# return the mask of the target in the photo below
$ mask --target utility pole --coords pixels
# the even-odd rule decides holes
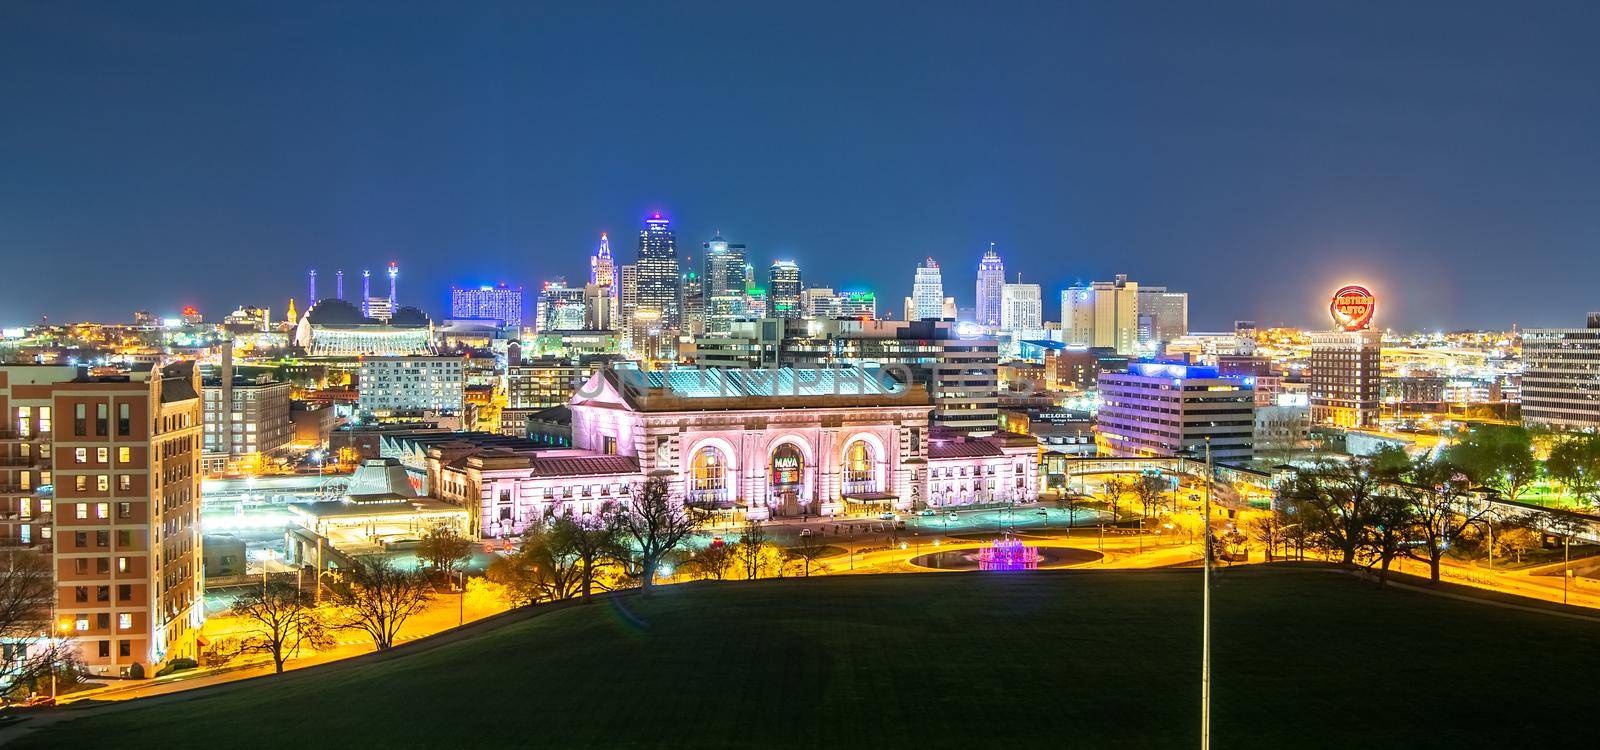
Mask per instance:
[[[1211,524],[1212,468],[1210,436],[1205,437],[1206,464],[1206,480],[1204,498],[1203,610],[1203,652],[1201,686],[1202,714],[1200,750],[1210,750],[1210,678],[1211,624],[1210,620],[1211,592],[1210,582],[1213,548]]]

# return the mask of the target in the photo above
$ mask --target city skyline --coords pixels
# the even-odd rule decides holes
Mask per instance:
[[[1123,273],[1191,291],[1196,330],[1222,329],[1235,319],[1314,326],[1325,288],[1365,282],[1387,300],[1379,325],[1400,330],[1565,325],[1597,305],[1579,275],[1562,272],[1592,254],[1595,148],[1580,148],[1598,104],[1572,96],[1596,70],[1580,5],[1503,14],[1451,5],[1450,34],[1425,33],[1442,15],[1422,4],[1392,9],[1335,8],[1099,9],[1033,8],[998,18],[955,6],[909,18],[878,6],[843,28],[802,20],[803,33],[776,32],[771,9],[686,5],[653,12],[566,11],[558,22],[509,6],[439,19],[402,7],[362,56],[349,53],[338,29],[365,24],[357,8],[243,15],[207,6],[131,11],[13,5],[0,32],[0,59],[13,74],[0,87],[18,115],[0,124],[0,254],[37,272],[28,293],[0,297],[0,322],[123,318],[136,309],[228,311],[243,303],[281,307],[307,265],[354,270],[374,258],[402,263],[414,301],[442,310],[451,285],[577,277],[599,231],[626,237],[641,215],[665,210],[686,242],[702,242],[719,228],[763,258],[792,258],[834,288],[869,288],[887,301],[907,294],[907,268],[930,254],[952,271],[951,289],[967,308],[971,270],[990,241],[1049,297],[1067,286]],[[629,102],[649,98],[655,108],[644,129],[622,114]],[[734,112],[738,127],[705,127],[708,111]],[[903,25],[891,41],[869,30]],[[852,79],[868,97],[835,87]],[[460,64],[422,65],[433,54]]]

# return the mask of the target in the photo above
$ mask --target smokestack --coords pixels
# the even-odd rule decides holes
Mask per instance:
[[[362,272],[362,287],[361,312],[364,317],[370,317],[370,269],[364,269]]]
[[[344,290],[343,283],[344,275],[342,270],[336,270],[336,297],[340,300],[344,300]]]
[[[233,384],[233,341],[231,335],[223,340],[221,350],[220,383],[221,387],[219,421],[219,449],[224,452],[231,458],[234,447],[232,428]]]
[[[309,273],[309,289],[308,304],[314,306],[317,300],[316,283],[317,270],[311,269]]]

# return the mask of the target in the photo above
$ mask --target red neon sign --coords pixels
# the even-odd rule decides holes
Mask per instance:
[[[1366,288],[1359,285],[1346,285],[1335,292],[1330,303],[1330,313],[1336,325],[1344,331],[1355,331],[1364,330],[1369,327],[1376,309],[1376,297]]]

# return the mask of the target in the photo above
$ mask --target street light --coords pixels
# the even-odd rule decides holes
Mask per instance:
[[[1210,750],[1210,649],[1211,645],[1210,618],[1211,595],[1210,580],[1213,550],[1211,522],[1212,468],[1211,439],[1205,436],[1206,479],[1204,498],[1203,613],[1203,647],[1201,689],[1202,708],[1201,731],[1201,750]]]

